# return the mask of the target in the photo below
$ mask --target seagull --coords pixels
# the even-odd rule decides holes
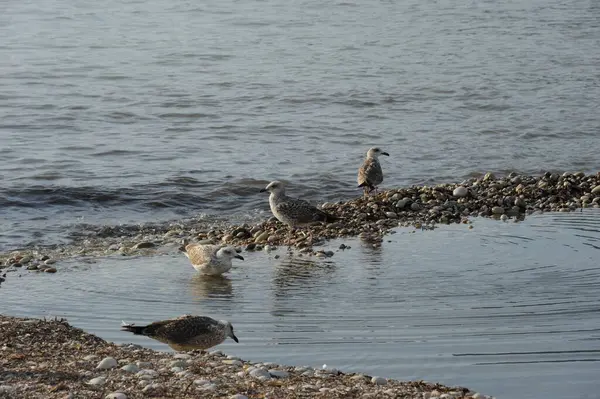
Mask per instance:
[[[232,266],[232,259],[236,258],[241,260],[245,260],[233,247],[229,246],[202,244],[188,244],[185,239],[183,245],[179,248],[190,260],[194,268],[199,272],[206,275],[217,276],[230,270]]]
[[[337,218],[317,208],[304,200],[288,197],[285,193],[285,187],[283,183],[279,181],[271,181],[265,188],[260,190],[260,192],[270,192],[269,201],[271,211],[278,220],[283,223],[294,229],[298,227],[310,225],[319,222],[325,222],[327,223],[334,222]]]
[[[381,155],[389,156],[388,152],[383,152],[379,147],[373,147],[368,150],[365,159],[358,172],[357,183],[358,181],[358,187],[363,187],[364,193],[365,195],[374,190],[377,192],[377,185],[381,184],[383,180],[383,173],[378,158]]]
[[[215,320],[206,316],[196,316],[187,314],[172,319],[157,321],[145,326],[137,326],[123,322],[121,331],[127,331],[131,332],[135,335],[143,335],[166,344],[176,351],[187,351],[200,349],[202,352],[209,348],[221,344],[227,337],[231,337],[237,344],[239,341],[233,331],[231,323],[225,320]]]

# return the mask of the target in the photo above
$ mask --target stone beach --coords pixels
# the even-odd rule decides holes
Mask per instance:
[[[486,399],[491,397],[460,387],[450,387],[423,381],[402,382],[382,377],[343,372],[329,368],[314,368],[307,366],[285,366],[268,363],[253,363],[216,351],[206,354],[193,352],[176,354],[156,351],[131,344],[117,345],[73,327],[64,320],[45,320],[16,318],[0,315],[0,398],[95,398],[118,399],[154,397],[169,398],[308,398],[359,398]]]
[[[555,173],[547,172],[539,176],[530,176],[511,173],[498,179],[491,173],[471,178],[459,183],[392,189],[367,197],[361,197],[344,202],[322,204],[323,209],[339,218],[335,223],[311,225],[312,239],[306,234],[308,228],[299,229],[290,236],[290,229],[272,217],[265,221],[254,224],[231,225],[225,221],[209,221],[198,219],[159,224],[95,227],[73,238],[71,243],[46,247],[28,247],[0,253],[0,268],[16,271],[21,268],[38,272],[55,273],[59,268],[55,263],[61,259],[79,257],[148,255],[175,250],[184,238],[203,243],[226,243],[236,246],[239,251],[269,250],[278,246],[288,246],[307,256],[329,257],[335,253],[329,249],[314,250],[316,246],[325,245],[328,239],[357,236],[377,247],[385,235],[400,227],[431,229],[440,224],[466,223],[472,228],[472,217],[485,217],[518,221],[533,213],[546,212],[570,212],[589,207],[600,208],[600,173],[586,176],[583,172],[571,173]]]

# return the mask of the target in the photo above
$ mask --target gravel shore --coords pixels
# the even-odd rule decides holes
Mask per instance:
[[[334,369],[315,369],[308,367],[292,367],[266,363],[251,363],[216,351],[209,354],[191,352],[174,354],[156,351],[135,345],[117,345],[73,327],[63,320],[24,319],[0,315],[0,398],[95,398],[118,399],[155,397],[166,398],[341,398],[409,398],[428,399],[491,398],[463,387],[450,387],[423,381],[402,382],[381,377],[341,372]]]
[[[317,246],[326,245],[328,239],[357,236],[377,247],[385,236],[398,227],[435,228],[438,224],[467,223],[471,217],[485,217],[518,221],[533,213],[546,212],[568,212],[600,207],[600,172],[594,175],[586,175],[582,172],[561,174],[548,172],[539,176],[519,175],[512,173],[499,179],[490,173],[458,183],[393,189],[368,197],[362,197],[343,202],[322,204],[322,208],[341,219],[334,223],[311,225],[312,239],[300,232],[290,235],[290,229],[273,218],[254,224],[231,225],[226,222],[195,219],[169,223],[134,226],[94,226],[74,237],[72,243],[47,247],[28,247],[0,253],[0,268],[24,269],[53,273],[57,271],[56,261],[65,258],[117,255],[150,255],[176,249],[185,238],[193,242],[232,244],[240,251],[254,251],[283,246],[287,246],[307,255],[324,257],[333,256],[334,252],[326,249],[314,250]]]

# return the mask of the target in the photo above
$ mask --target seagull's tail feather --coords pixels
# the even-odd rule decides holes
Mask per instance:
[[[128,324],[123,321],[122,320],[121,331],[127,331],[131,332],[135,335],[144,335],[144,330],[145,330],[147,326],[135,326],[132,324]]]

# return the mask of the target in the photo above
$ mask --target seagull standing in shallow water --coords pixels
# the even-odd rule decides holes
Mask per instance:
[[[184,244],[179,248],[190,260],[194,268],[199,272],[206,275],[216,276],[229,271],[232,267],[232,259],[236,258],[241,260],[245,260],[233,247],[229,246],[202,244],[188,244],[184,240]]]
[[[310,225],[319,222],[325,222],[327,223],[334,222],[337,218],[317,208],[304,200],[288,197],[285,193],[285,187],[283,183],[279,181],[273,181],[259,192],[270,192],[269,200],[270,208],[274,216],[281,222],[293,229],[298,227]],[[312,239],[312,234],[309,230],[311,239]]]
[[[203,316],[184,315],[179,317],[167,320],[157,321],[145,326],[137,326],[123,322],[121,330],[131,332],[136,335],[144,335],[168,345],[176,351],[205,350],[221,343],[229,336],[237,343],[239,342],[233,331],[231,323],[225,320],[215,320],[209,317]]]
[[[379,147],[373,147],[368,150],[365,159],[358,172],[357,183],[358,181],[358,187],[363,187],[364,194],[366,195],[373,191],[377,192],[377,185],[381,184],[383,180],[383,173],[378,158],[381,155],[389,156],[388,152],[383,152]]]

